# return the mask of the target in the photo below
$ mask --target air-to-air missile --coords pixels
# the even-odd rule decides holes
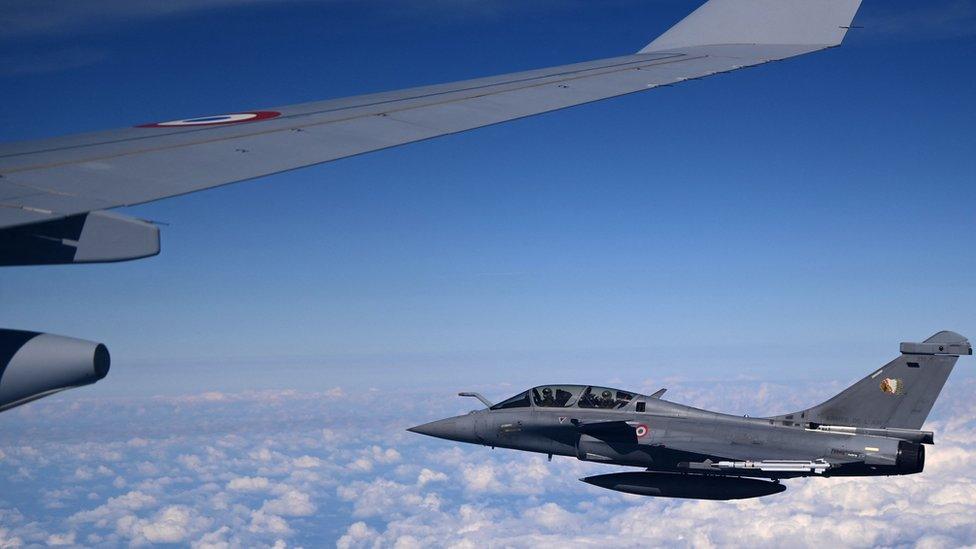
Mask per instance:
[[[946,330],[920,343],[902,343],[900,356],[822,404],[793,413],[764,418],[742,417],[703,410],[663,400],[664,389],[649,395],[615,389],[581,385],[542,385],[495,404],[476,392],[459,394],[480,399],[487,408],[414,427],[409,431],[444,439],[487,446],[569,457],[611,465],[641,467],[644,471],[621,472],[584,478],[584,482],[607,489],[644,496],[720,500],[755,498],[781,493],[786,489],[780,480],[801,477],[879,476],[916,474],[924,470],[925,445],[934,444],[934,433],[920,430],[960,355],[972,355],[972,345],[962,336]]]

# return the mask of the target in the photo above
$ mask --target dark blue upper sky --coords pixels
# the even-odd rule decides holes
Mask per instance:
[[[794,350],[809,357],[888,356],[897,342],[949,328],[976,337],[974,267],[976,184],[976,1],[866,1],[856,30],[841,49],[135,208],[129,213],[164,222],[162,255],[151,260],[108,266],[6,269],[0,272],[0,325],[107,340],[119,361],[383,356],[393,365],[414,366],[429,360],[489,366],[504,363],[629,366],[647,372],[664,368],[654,356],[686,357],[708,374],[731,364],[753,373],[774,371]],[[134,4],[115,0],[82,3],[14,1],[0,8],[0,138],[11,141],[400,88],[631,53],[693,9],[699,2],[618,0],[598,2],[548,0],[275,2],[234,0]],[[852,373],[848,365],[820,366],[841,379]],[[768,356],[743,347],[782,349]]]

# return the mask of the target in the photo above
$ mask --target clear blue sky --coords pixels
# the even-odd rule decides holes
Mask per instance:
[[[700,374],[782,375],[791,358],[844,380],[854,375],[842,357],[870,360],[857,374],[894,352],[896,343],[949,328],[976,337],[976,216],[976,70],[976,10],[972,1],[865,1],[856,31],[842,49],[135,208],[131,214],[165,222],[161,257],[108,266],[0,270],[0,325],[105,340],[116,357],[115,377],[155,390],[135,374],[141,365],[239,361],[383,363],[399,381],[432,364],[461,369],[471,383],[488,382],[502,364],[540,367],[520,376],[540,378],[570,364],[575,377],[609,365],[662,376],[666,367],[695,366]],[[278,2],[225,0],[144,4],[107,0],[100,10],[55,1],[45,10],[18,0],[0,9],[0,124],[3,140],[19,140],[371,92],[559,64],[634,52],[697,5],[698,1],[481,1]]]

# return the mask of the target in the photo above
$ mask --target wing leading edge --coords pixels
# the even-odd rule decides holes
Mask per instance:
[[[810,53],[840,45],[862,0],[711,0],[635,55],[440,85],[228,115],[184,120],[31,142],[0,145],[0,229],[27,226],[106,209],[139,204],[485,126]]]

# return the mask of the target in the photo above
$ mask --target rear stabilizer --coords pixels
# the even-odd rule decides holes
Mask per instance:
[[[916,430],[921,429],[960,355],[972,355],[972,346],[966,338],[954,332],[944,331],[936,334],[921,343],[902,343],[900,349],[903,354],[824,403],[806,410],[773,418],[776,422],[788,426],[833,426],[862,428],[878,430],[886,429]]]

